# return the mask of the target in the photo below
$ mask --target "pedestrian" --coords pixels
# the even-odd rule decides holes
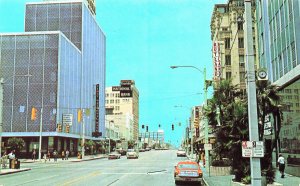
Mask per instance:
[[[47,160],[47,156],[46,152],[43,156],[43,157],[45,164]]]
[[[68,160],[69,154],[70,153],[69,150],[66,150],[66,158],[64,159]]]
[[[32,153],[32,160],[34,160],[35,162],[36,156],[36,150],[34,149]]]
[[[47,157],[50,162],[51,155],[49,150],[48,149],[47,156]]]
[[[15,158],[15,151],[13,150],[8,154],[9,162],[9,167],[10,169],[14,167],[12,167],[12,162]]]
[[[280,153],[279,156],[277,163],[278,161],[279,170],[281,174],[281,178],[284,178],[285,174],[284,176],[285,165],[285,161],[284,158]]]
[[[58,154],[56,150],[54,150],[53,154],[54,162],[57,162],[57,156]]]
[[[7,165],[6,165],[8,157],[8,156],[4,150],[4,153],[2,157],[2,167],[3,169],[6,168]]]
[[[66,159],[65,158],[65,153],[63,149],[62,151],[62,155],[61,153],[62,157],[62,160]]]

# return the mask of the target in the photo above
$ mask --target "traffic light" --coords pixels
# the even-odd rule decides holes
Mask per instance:
[[[78,109],[77,114],[77,120],[79,124],[82,120],[82,110],[80,109]]]
[[[144,129],[144,125],[142,125],[142,129]]]
[[[159,125],[159,129],[161,127],[160,123]]]
[[[34,107],[32,107],[31,114],[31,120],[34,121],[36,120],[37,116],[37,109]]]
[[[61,124],[57,124],[57,126],[58,132],[62,132],[62,125]]]
[[[146,126],[146,132],[148,132],[148,126]]]
[[[172,130],[174,130],[174,124],[172,124]]]
[[[66,133],[69,133],[70,131],[70,126],[68,125],[66,125]]]

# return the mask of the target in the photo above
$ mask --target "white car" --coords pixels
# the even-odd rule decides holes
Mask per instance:
[[[139,156],[137,152],[133,149],[128,149],[126,155],[128,160],[129,159],[133,158],[137,159]]]
[[[108,159],[120,159],[121,155],[121,154],[117,152],[113,152],[108,155]]]
[[[180,148],[177,152],[177,157],[186,157],[186,153],[185,150],[181,149]]]

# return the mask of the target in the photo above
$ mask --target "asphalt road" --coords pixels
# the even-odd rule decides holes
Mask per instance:
[[[60,161],[59,163],[33,163],[20,165],[21,167],[32,168],[32,170],[13,174],[0,176],[0,185],[9,186],[26,185],[24,186],[39,185],[64,185],[81,186],[86,185],[115,186],[175,186],[173,176],[174,166],[178,161],[188,159],[183,157],[176,157],[176,150],[153,150],[146,152],[140,152],[139,159],[128,159],[124,156],[117,160],[102,159],[89,161],[77,162],[64,162]]]

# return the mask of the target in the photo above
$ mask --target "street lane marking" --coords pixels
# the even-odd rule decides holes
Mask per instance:
[[[96,171],[94,172],[93,172],[89,174],[76,178],[70,181],[65,182],[62,184],[58,184],[61,185],[65,185],[63,186],[71,185],[76,182],[81,181],[84,179],[91,177],[94,177],[101,174],[100,171]]]
[[[24,182],[20,184],[14,185],[17,186],[27,184],[33,182],[44,180],[55,177],[59,176],[60,175],[55,175],[53,176],[43,177],[43,178],[31,180],[26,182]]]
[[[120,180],[118,179],[115,180],[106,186],[109,186],[113,184],[118,181]]]

